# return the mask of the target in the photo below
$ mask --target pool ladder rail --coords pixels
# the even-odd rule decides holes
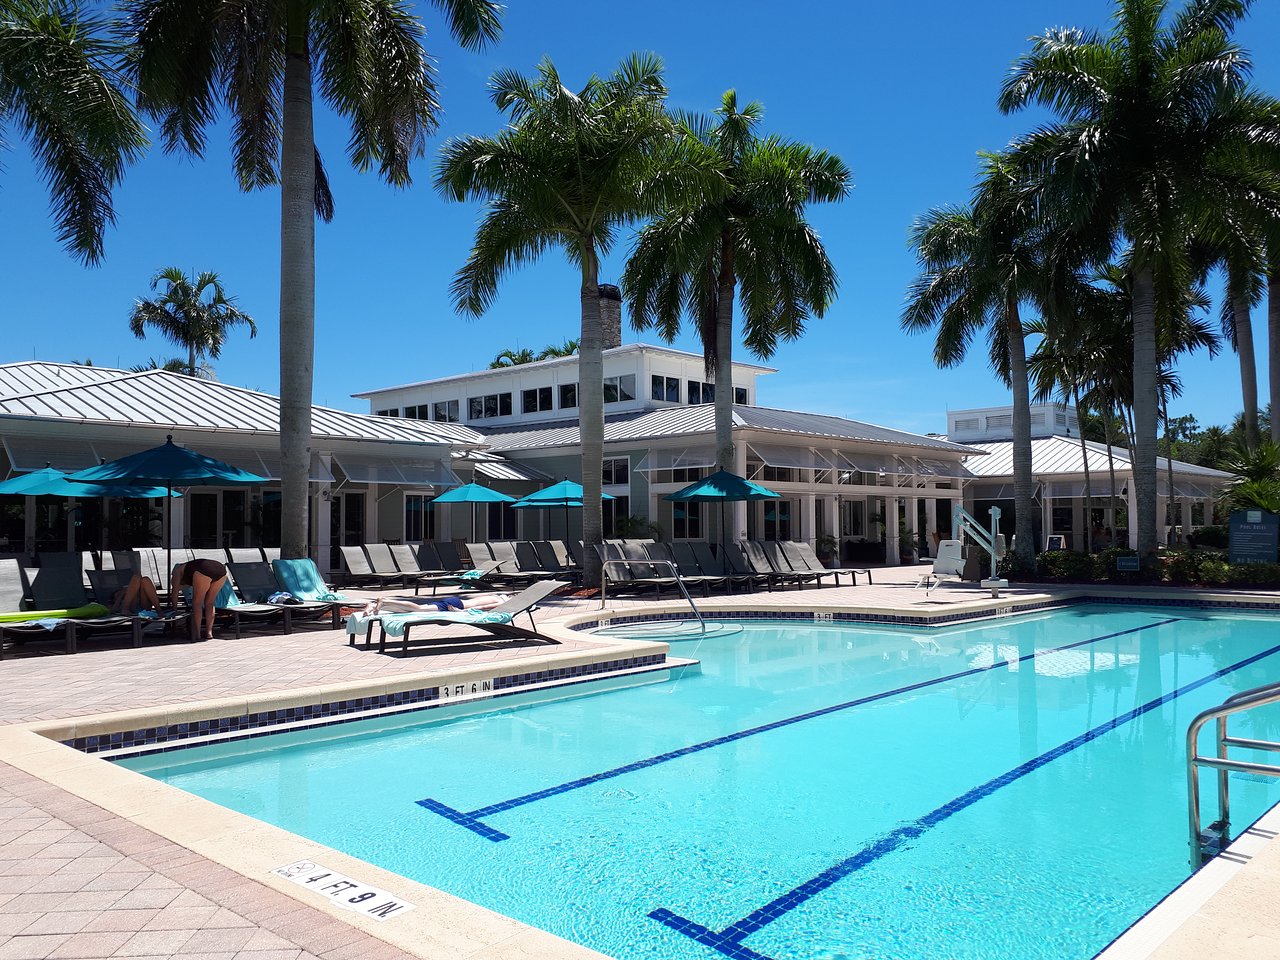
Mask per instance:
[[[661,567],[669,569],[680,591],[692,610],[699,624],[700,634],[705,635],[707,631],[707,626],[704,618],[686,587],[684,581],[675,565],[671,561],[656,559],[637,560],[625,559],[602,559],[601,598],[601,609],[605,608],[607,601],[608,568],[612,565],[628,568],[632,566],[647,567]]]
[[[1192,870],[1197,869],[1223,849],[1230,840],[1229,774],[1235,771],[1280,778],[1280,766],[1230,758],[1228,751],[1233,748],[1256,750],[1280,753],[1280,742],[1228,736],[1227,723],[1229,717],[1259,707],[1280,702],[1280,683],[1272,683],[1233,695],[1219,705],[1205,710],[1196,716],[1188,728],[1187,743],[1188,811]],[[1218,819],[1202,830],[1199,773],[1201,767],[1217,770],[1218,804]],[[1216,721],[1215,756],[1199,754],[1199,738],[1202,728],[1211,721]]]

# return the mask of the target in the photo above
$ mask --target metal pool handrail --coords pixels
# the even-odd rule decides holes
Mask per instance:
[[[1219,818],[1208,828],[1217,833],[1220,843],[1229,839],[1229,772],[1245,772],[1280,778],[1280,765],[1265,764],[1248,761],[1229,759],[1227,750],[1232,747],[1276,752],[1280,752],[1280,742],[1227,736],[1227,721],[1230,716],[1280,701],[1280,683],[1272,683],[1233,695],[1217,706],[1204,710],[1193,719],[1187,732],[1187,748],[1188,806],[1192,868],[1197,870],[1205,861],[1206,846],[1201,833],[1201,810],[1198,771],[1201,766],[1217,770]],[[1210,720],[1216,720],[1216,756],[1201,756],[1198,746],[1199,733]]]
[[[700,633],[705,635],[707,628],[705,620],[688,591],[677,568],[671,561],[656,559],[637,560],[625,559],[603,559],[602,564],[602,570],[605,574],[601,580],[601,610],[605,607],[607,600],[607,585],[609,578],[607,574],[607,569],[611,563],[628,567],[632,566],[663,567],[669,568],[681,592],[691,608],[700,625]]]

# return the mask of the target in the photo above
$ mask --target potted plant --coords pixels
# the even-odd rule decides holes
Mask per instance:
[[[829,534],[824,534],[817,537],[815,541],[815,551],[820,561],[827,567],[834,567],[838,558],[839,543],[836,537]]]
[[[916,549],[916,540],[909,530],[905,522],[900,522],[898,537],[899,556],[901,564],[906,565],[913,564],[917,561],[915,555]]]

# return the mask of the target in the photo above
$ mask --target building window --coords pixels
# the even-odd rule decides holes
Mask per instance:
[[[680,399],[680,386],[678,378],[659,375],[651,375],[651,398],[656,401],[673,402],[678,403]]]
[[[695,501],[673,502],[673,512],[672,535],[673,539],[701,539],[703,535],[702,516],[702,503]]]
[[[635,374],[629,374],[611,377],[605,377],[603,381],[604,402],[609,403],[629,401],[635,399]]]
[[[714,403],[715,397],[715,384],[690,380],[687,384],[687,403],[693,405]]]
[[[763,465],[760,471],[761,479],[771,482],[803,482],[799,475],[800,471],[796,468],[784,467],[775,467],[767,465]]]
[[[764,539],[774,541],[788,541],[792,539],[792,501],[785,500],[769,500],[764,503]]]
[[[577,383],[563,384],[559,386],[559,407],[562,409],[575,408],[578,406],[577,393]]]
[[[437,402],[433,404],[433,414],[432,419],[438,422],[454,423],[460,421],[459,408],[460,402],[456,400]]]
[[[429,506],[432,496],[418,494],[405,494],[405,542],[409,543],[435,539],[435,513]]]
[[[529,414],[553,409],[552,402],[553,392],[551,386],[538,388],[526,389],[522,391],[522,413]]]
[[[602,515],[603,534],[605,538],[612,538],[620,536],[619,521],[630,516],[629,496],[622,495],[610,500],[605,500],[602,504]]]
[[[997,428],[1006,428],[1011,426],[1012,422],[1012,414],[1000,414],[986,417],[986,425],[988,429]]]
[[[954,431],[971,431],[979,429],[979,420],[976,418],[963,418],[954,420]]]
[[[625,485],[629,483],[629,458],[612,458],[602,460],[602,485]]]
[[[512,510],[507,503],[489,503],[487,507],[487,540],[516,540],[517,520],[516,511]]]
[[[468,402],[468,419],[473,420],[512,416],[512,393],[507,393],[488,395],[481,397],[469,397]]]
[[[399,408],[391,408],[389,409],[376,410],[375,415],[383,417],[399,417],[400,413]]]
[[[744,405],[748,405],[748,392],[746,387],[734,387],[734,400],[735,404]]]
[[[694,467],[692,468],[681,468],[653,471],[650,478],[650,483],[690,483],[704,478],[708,473],[708,468]]]

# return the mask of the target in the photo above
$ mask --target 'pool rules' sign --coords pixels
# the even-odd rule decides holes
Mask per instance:
[[[329,899],[333,903],[343,908],[367,915],[379,921],[411,911],[415,907],[384,890],[360,882],[309,860],[303,860],[275,869],[273,873]]]
[[[1276,563],[1278,546],[1280,546],[1280,516],[1261,510],[1235,510],[1229,516],[1229,562],[1234,563]]]

